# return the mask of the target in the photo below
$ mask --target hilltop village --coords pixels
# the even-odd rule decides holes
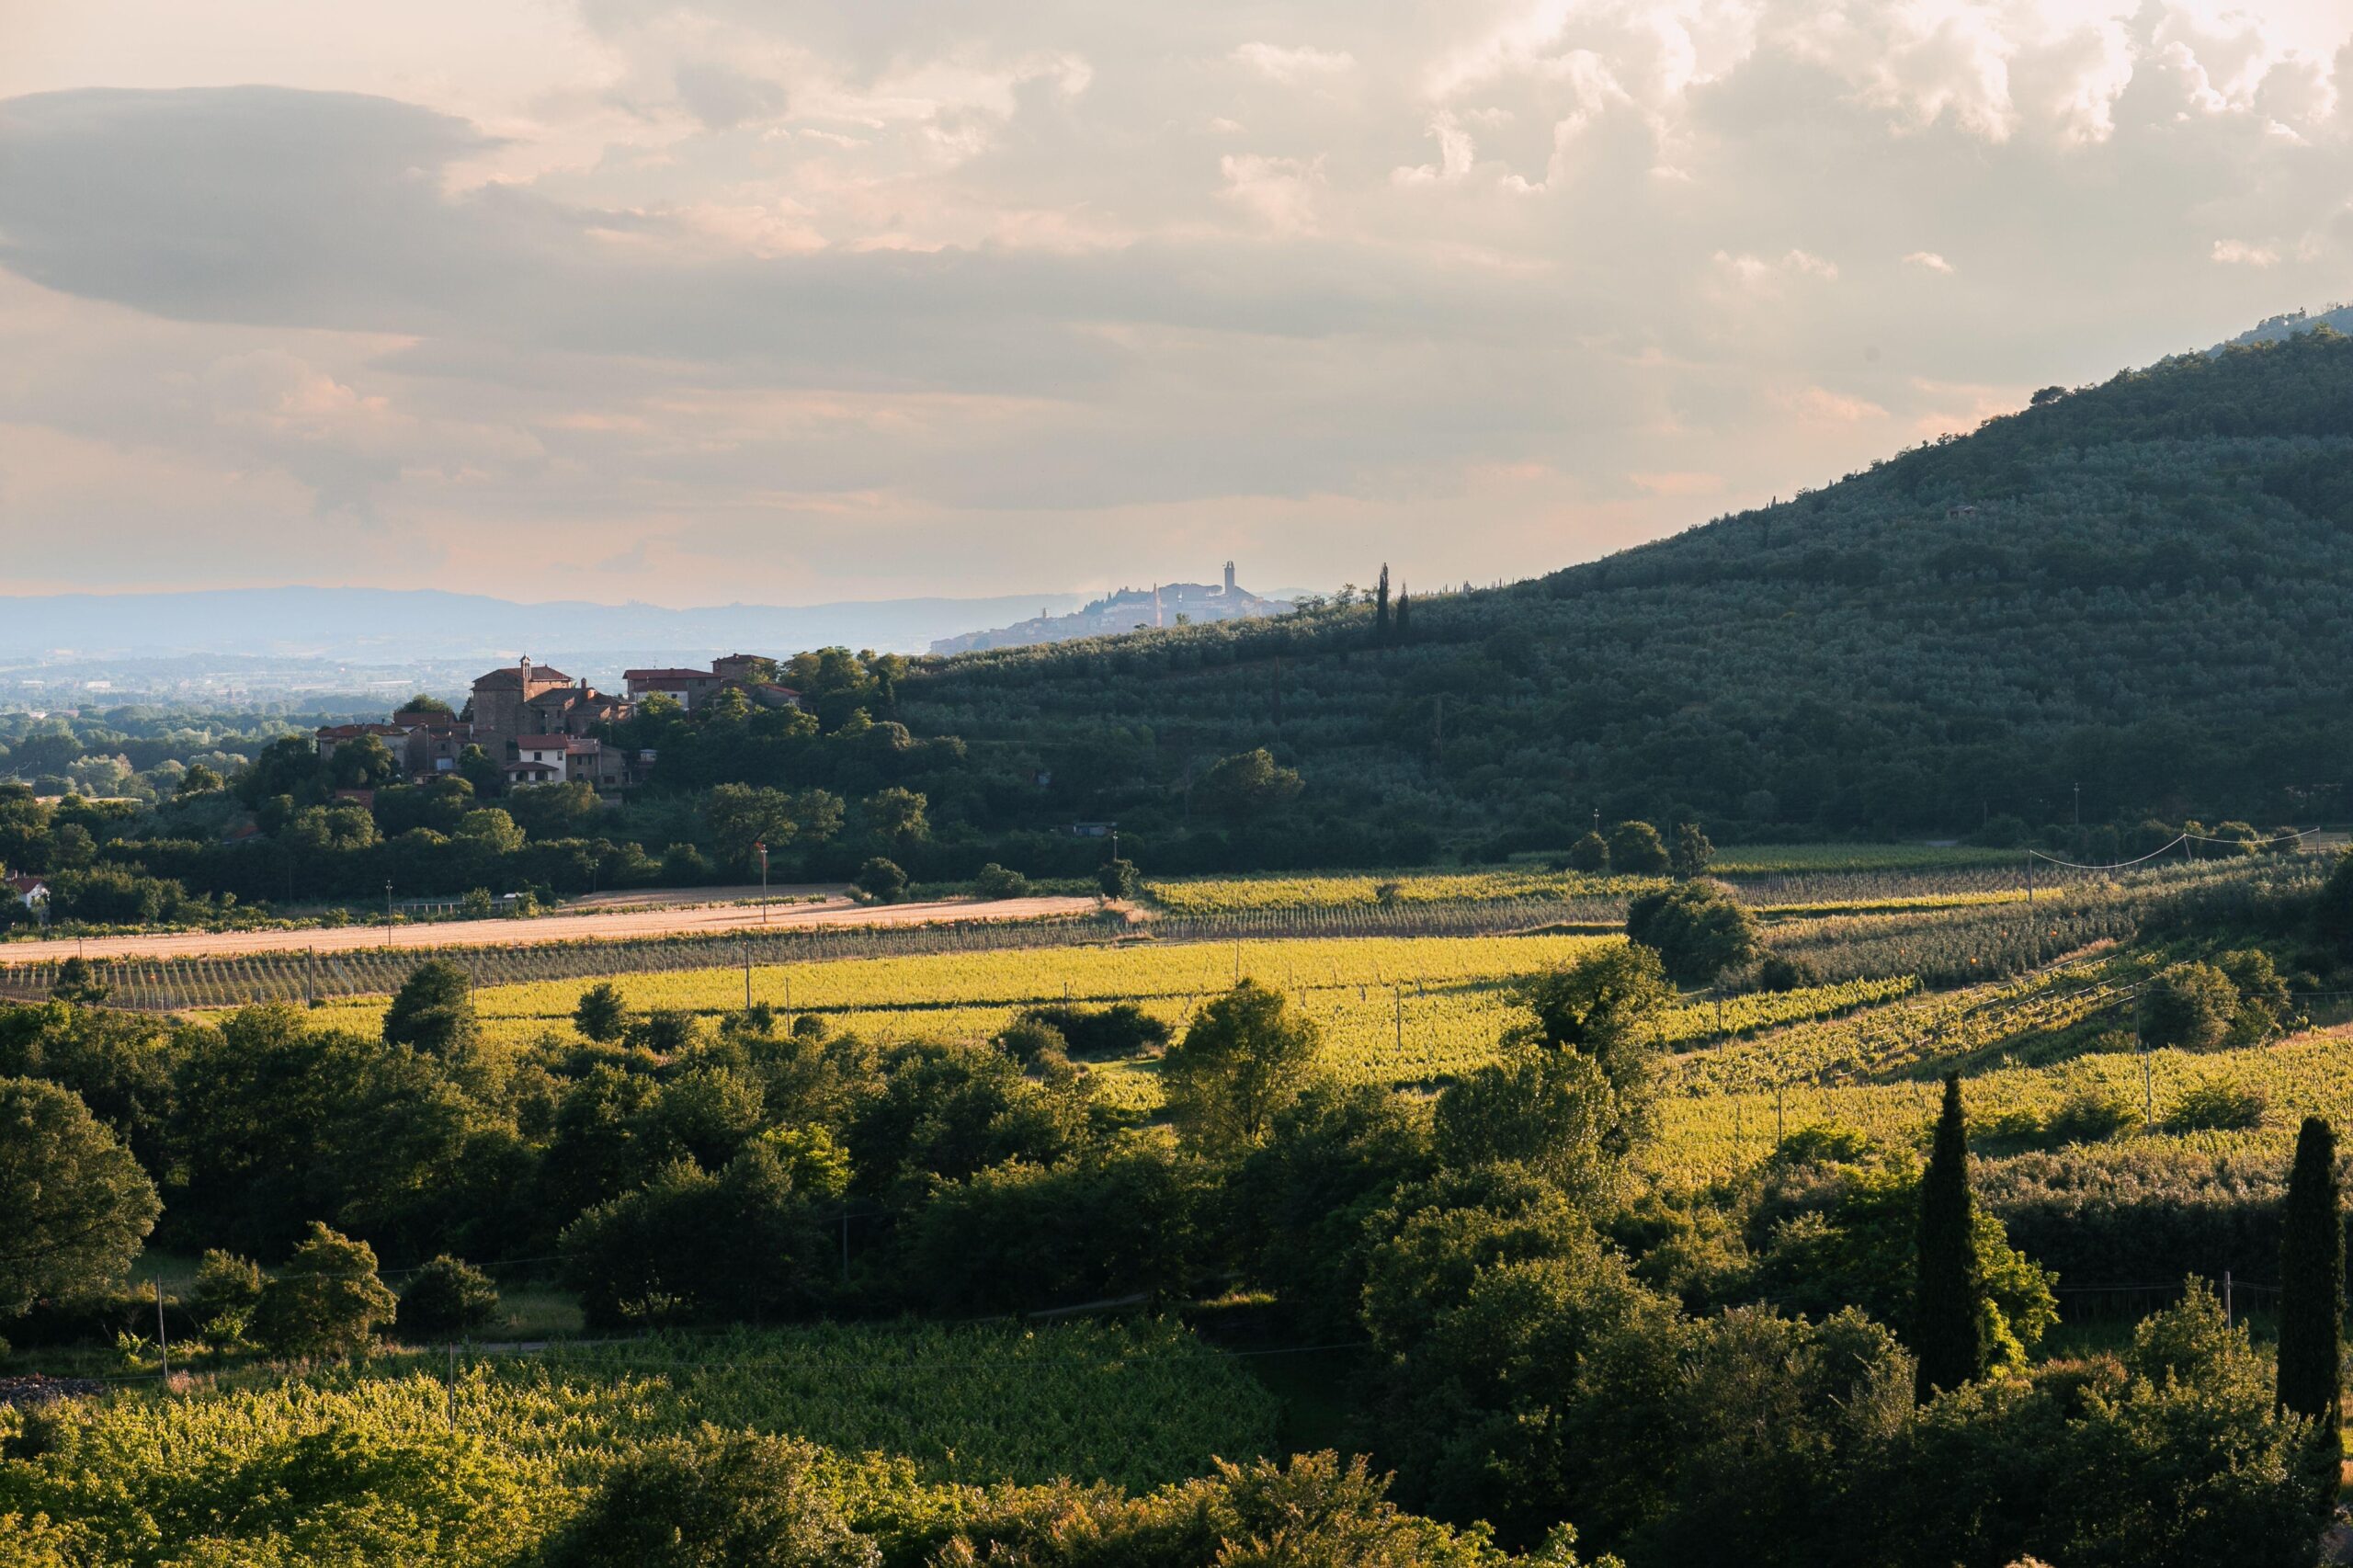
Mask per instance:
[[[1260,597],[1237,585],[1235,562],[1225,562],[1222,585],[1186,583],[1156,585],[1147,591],[1124,587],[1064,616],[1040,615],[1007,627],[972,632],[934,642],[929,651],[936,655],[1017,647],[1190,624],[1225,621],[1284,614],[1295,608],[1290,601]]]
[[[629,753],[598,738],[598,729],[630,719],[650,699],[665,699],[689,712],[722,690],[738,689],[756,706],[771,710],[801,707],[800,692],[778,683],[775,659],[739,653],[715,660],[708,668],[636,668],[624,671],[624,694],[608,694],[550,665],[535,665],[528,656],[476,677],[463,710],[413,706],[392,713],[389,722],[322,726],[313,733],[318,757],[325,764],[338,748],[371,737],[389,750],[412,782],[455,773],[469,747],[479,747],[509,790],[578,781],[604,793],[620,791],[642,781],[657,759],[650,750]]]

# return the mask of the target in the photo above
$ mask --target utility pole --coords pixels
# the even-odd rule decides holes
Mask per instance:
[[[384,883],[385,898],[385,946],[388,951],[392,945],[392,881],[388,878]]]
[[[761,877],[761,903],[762,926],[766,926],[768,922],[767,894],[768,878],[768,858],[764,839],[756,841],[754,847],[759,858]]]

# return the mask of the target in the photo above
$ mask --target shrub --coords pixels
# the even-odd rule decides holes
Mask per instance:
[[[2268,1100],[2260,1090],[2211,1080],[2186,1091],[2175,1104],[2166,1123],[2174,1131],[2244,1131],[2262,1126],[2268,1114]]]
[[[2042,1133],[2054,1142],[2092,1142],[2108,1139],[2135,1123],[2139,1114],[2130,1103],[2113,1093],[2091,1087],[2073,1095],[2044,1120]]]
[[[2138,1024],[2143,1041],[2150,1048],[2210,1049],[2221,1043],[2239,1006],[2239,991],[2228,975],[2210,965],[2195,961],[2175,964],[2145,983],[2139,1001]]]
[[[1657,830],[1646,822],[1628,821],[1615,824],[1608,839],[1608,864],[1618,873],[1631,875],[1658,875],[1669,869],[1670,853]]]
[[[1753,960],[1758,949],[1758,927],[1755,915],[1717,883],[1693,879],[1667,890],[1637,895],[1629,904],[1626,927],[1629,939],[1656,950],[1669,977],[1683,985],[1705,985],[1728,970],[1742,968]]]
[[[906,873],[898,865],[885,858],[877,856],[869,858],[860,867],[852,882],[857,890],[878,903],[894,903],[904,894],[908,884]]]
[[[1129,900],[1134,897],[1138,890],[1140,879],[1137,869],[1132,862],[1124,858],[1115,858],[1105,862],[1097,869],[1097,879],[1099,892],[1104,898],[1114,900]]]
[[[267,1350],[281,1356],[349,1356],[368,1349],[378,1327],[394,1319],[398,1301],[377,1276],[375,1253],[368,1244],[347,1238],[313,1221],[306,1239],[295,1248],[284,1271],[265,1285],[255,1313],[255,1336]]]
[[[540,1568],[876,1568],[881,1558],[874,1542],[856,1533],[843,1513],[836,1485],[823,1473],[823,1450],[796,1439],[749,1434],[722,1436],[708,1426],[697,1440],[664,1442],[612,1468],[576,1517],[547,1543],[538,1559]]]
[[[1756,985],[1759,990],[1773,993],[1787,993],[1822,984],[1820,972],[1812,963],[1802,958],[1774,953],[1768,955],[1759,965],[1756,974]]]
[[[1566,863],[1569,869],[1586,873],[1597,873],[1608,870],[1610,864],[1608,842],[1597,832],[1588,831],[1572,845],[1566,856]]]
[[[575,1027],[584,1037],[601,1043],[612,1043],[622,1039],[628,1021],[628,1012],[625,1000],[619,988],[608,982],[601,982],[583,991],[574,1015]]]
[[[1020,1017],[1051,1028],[1063,1037],[1070,1052],[1084,1057],[1115,1057],[1156,1053],[1165,1048],[1173,1031],[1168,1024],[1153,1017],[1134,1002],[1121,1001],[1098,1008],[1074,1005],[1052,1005],[1027,1009]]]
[[[985,900],[1004,900],[1028,896],[1031,886],[1026,877],[993,861],[983,866],[974,877],[972,885],[975,895]]]
[[[489,1324],[496,1317],[500,1295],[486,1274],[447,1254],[436,1256],[418,1270],[400,1297],[395,1325],[404,1336],[426,1339],[447,1339]]]
[[[209,1249],[201,1256],[190,1300],[207,1336],[232,1344],[244,1338],[263,1292],[265,1279],[255,1262],[219,1249]]]

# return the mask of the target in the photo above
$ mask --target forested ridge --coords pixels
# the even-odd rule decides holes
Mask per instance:
[[[1750,829],[1962,833],[2006,812],[2035,825],[2071,821],[2078,783],[2085,823],[2196,814],[2262,821],[2325,819],[2340,811],[2353,734],[2338,694],[2353,636],[2353,340],[2326,331],[2166,361],[2089,389],[2038,392],[2035,405],[1794,498],[1536,580],[1449,596],[1406,592],[1402,618],[1364,602],[1307,614],[963,656],[911,676],[900,715],[915,731],[961,735],[982,771],[1004,777],[1045,768],[1066,812],[1263,840],[1267,855],[1231,843],[1227,858],[1265,859],[1299,835],[1278,820],[1205,819],[1186,789],[1216,758],[1262,744],[1305,780],[1290,813],[1323,838],[1345,823],[1375,838],[1424,826],[1444,840],[1529,848],[1566,845],[1591,819],[1688,815]]]

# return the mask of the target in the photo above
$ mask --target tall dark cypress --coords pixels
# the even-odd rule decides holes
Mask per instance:
[[[2282,1215],[2277,1387],[2278,1403],[2286,1410],[2318,1420],[2327,1451],[2336,1452],[2339,1425],[2341,1330],[2345,1308],[2345,1251],[2334,1133],[2327,1121],[2310,1116],[2302,1122]]]
[[[1379,575],[1376,591],[1376,642],[1384,643],[1390,641],[1392,630],[1390,594],[1390,575],[1388,564],[1383,562]]]
[[[1942,1110],[1935,1132],[1930,1158],[1921,1185],[1913,1342],[1917,1362],[1915,1394],[1922,1401],[1979,1377],[1984,1369],[1987,1356],[1982,1311],[1983,1285],[1976,1258],[1965,1124],[1958,1074],[1946,1076]]]
[[[1392,630],[1393,641],[1402,644],[1408,640],[1410,598],[1409,593],[1401,587],[1394,612]]]

